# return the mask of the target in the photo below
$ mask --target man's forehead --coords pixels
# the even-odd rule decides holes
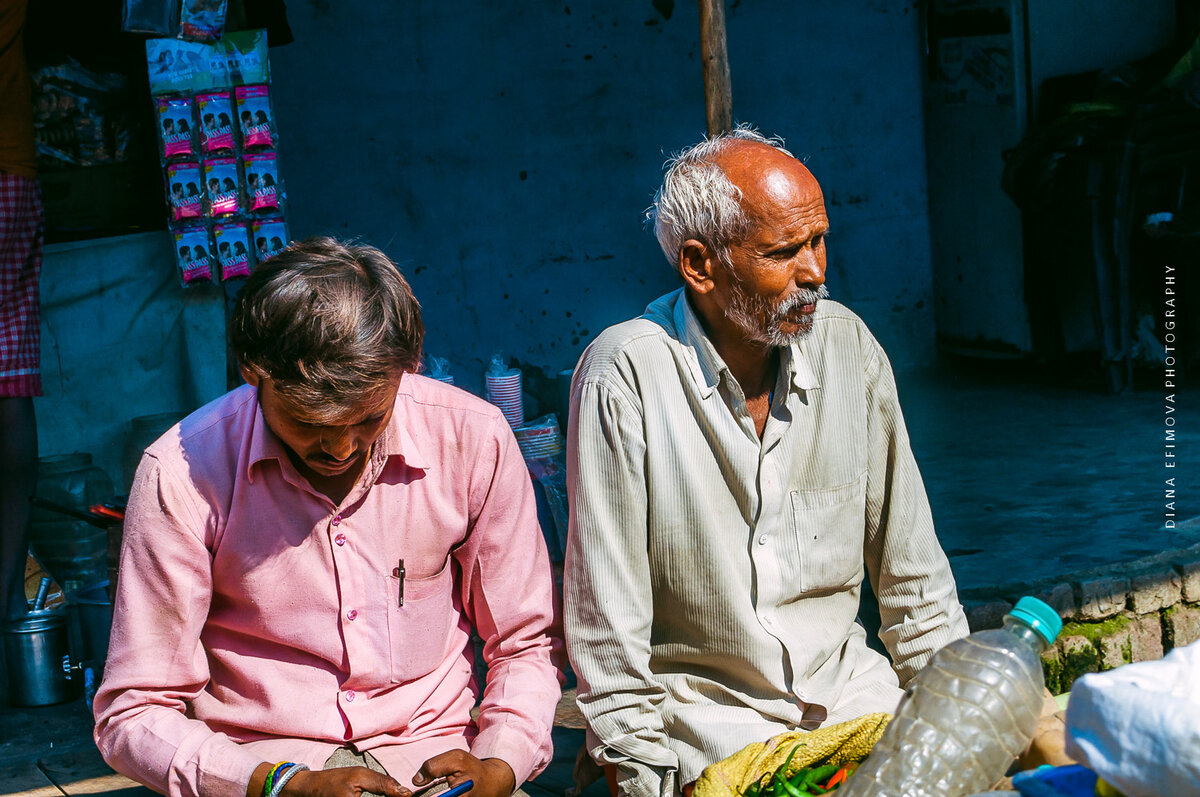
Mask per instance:
[[[396,398],[396,385],[388,385],[349,400],[340,397],[335,401],[298,401],[286,391],[275,390],[273,397],[279,410],[285,413],[294,420],[305,424],[335,426],[354,424],[385,412],[392,407]]]
[[[823,208],[823,197],[819,184],[809,170],[796,159],[768,145],[753,141],[733,141],[718,158],[717,162],[731,182],[742,191],[744,206],[753,215],[775,212],[789,213],[805,209],[816,211]]]

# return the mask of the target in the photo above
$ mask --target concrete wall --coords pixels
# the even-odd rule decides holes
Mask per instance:
[[[697,139],[705,130],[696,3],[661,0],[613,4],[590,0],[510,4],[462,2],[352,3],[306,0],[287,5],[296,43],[272,51],[274,89],[281,129],[281,163],[290,196],[294,238],[315,233],[362,236],[401,262],[426,310],[429,352],[451,358],[462,381],[477,388],[481,365],[497,349],[553,373],[573,366],[586,343],[606,326],[639,313],[649,301],[677,285],[640,217],[658,183],[665,154]],[[728,29],[735,117],[786,137],[824,185],[833,231],[830,243],[829,289],[864,316],[900,367],[929,360],[933,341],[917,12],[913,6],[869,0],[796,2],[728,3]]]
[[[131,419],[169,412],[175,420],[225,392],[225,331],[224,298],[219,286],[182,288],[175,266],[170,237],[162,231],[46,246],[41,279],[41,362],[44,396],[35,399],[40,455],[44,457],[80,451],[90,453],[96,465],[107,472],[117,493],[127,493],[126,473],[157,434],[146,440],[144,432],[128,455],[132,462],[124,463]],[[163,422],[154,426],[160,434],[171,423]]]

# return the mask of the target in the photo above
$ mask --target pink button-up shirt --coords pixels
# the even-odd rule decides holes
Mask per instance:
[[[550,735],[559,689],[561,639],[550,570],[528,474],[508,425],[498,409],[462,391],[410,373],[401,382],[393,417],[375,446],[361,480],[339,506],[309,486],[264,423],[253,387],[242,386],[188,417],[146,450],[128,504],[112,636],[103,684],[95,701],[97,745],[110,766],[152,788],[172,795],[243,796],[253,770],[264,761],[291,760],[319,769],[335,748],[348,745],[370,752],[405,785],[427,757],[455,748],[509,763],[519,783],[543,769],[551,757]],[[473,626],[483,640],[489,675],[476,721],[469,716],[478,696],[470,634]],[[396,567],[404,559],[403,606]]]

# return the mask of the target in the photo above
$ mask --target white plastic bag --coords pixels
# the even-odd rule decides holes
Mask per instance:
[[[1094,770],[1099,776],[1129,797],[1200,797],[1200,641],[1173,651],[1161,660],[1130,664],[1105,673],[1087,675],[1074,682],[1066,717],[1066,754]]]

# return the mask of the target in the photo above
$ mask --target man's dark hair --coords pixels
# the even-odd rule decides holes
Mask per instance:
[[[262,377],[270,378],[278,394],[316,420],[332,420],[404,372],[415,372],[419,364],[424,331],[419,304],[396,265],[376,247],[341,242],[327,237],[312,237],[284,248],[250,274],[239,296],[231,320],[231,345],[242,364]]]

